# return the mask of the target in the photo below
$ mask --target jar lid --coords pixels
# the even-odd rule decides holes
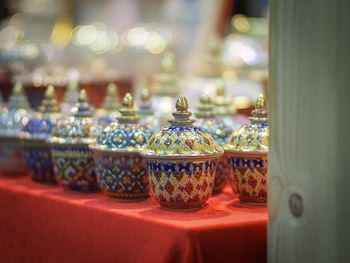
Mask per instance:
[[[255,110],[252,111],[252,116],[250,117],[251,123],[246,125],[242,125],[238,131],[233,133],[228,144],[225,148],[225,150],[239,151],[260,152],[267,152],[269,148],[269,129],[268,124],[267,109],[265,99],[263,94],[260,94],[257,99],[255,106]]]
[[[194,114],[197,118],[196,124],[211,135],[215,140],[215,141],[221,145],[226,144],[233,130],[227,126],[223,121],[216,118],[213,114],[213,105],[211,100],[208,94],[203,94],[200,98],[200,102],[197,107],[197,112]]]
[[[193,126],[194,121],[189,117],[192,115],[188,110],[188,103],[186,98],[182,95],[177,99],[176,106],[176,112],[173,113],[174,118],[169,121],[170,125],[162,128],[152,136],[148,144],[141,153],[141,154],[146,157],[173,158],[194,157],[216,157],[222,155],[223,151],[221,147],[216,143],[212,136],[199,127]]]
[[[21,83],[18,82],[14,85],[13,90],[8,102],[7,107],[2,107],[0,115],[0,135],[8,137],[18,137],[24,125],[26,125],[31,114],[31,109],[28,101],[24,93],[24,89]]]
[[[72,109],[72,116],[63,119],[57,122],[57,126],[54,130],[52,137],[48,140],[52,143],[73,144],[89,144],[95,141],[95,135],[96,126],[92,118],[94,111],[90,103],[85,90],[83,89],[79,92],[79,97],[78,101]]]
[[[30,117],[28,122],[23,128],[23,132],[21,135],[22,138],[29,139],[44,139],[51,135],[56,125],[57,119],[59,118],[58,111],[58,105],[57,101],[55,97],[55,88],[51,85],[47,87],[45,92],[44,97],[39,107],[39,111],[35,113]]]
[[[101,133],[97,138],[96,143],[91,146],[92,149],[101,151],[120,152],[139,152],[147,143],[151,135],[151,130],[144,126],[138,123],[139,118],[136,114],[134,107],[133,98],[128,92],[123,99],[123,106],[120,110],[121,115],[122,116],[118,117],[118,122],[114,122],[107,126]]]

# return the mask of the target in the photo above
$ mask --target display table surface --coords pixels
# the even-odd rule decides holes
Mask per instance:
[[[109,199],[100,193],[80,193],[65,191],[58,186],[34,183],[28,176],[14,177],[0,177],[0,262],[10,263],[15,262],[58,262],[62,263],[77,262],[154,262],[266,262],[267,236],[267,216],[266,207],[245,205],[239,202],[230,189],[226,188],[223,193],[211,198],[208,205],[199,211],[191,212],[178,212],[163,210],[152,198],[137,202],[122,202]]]

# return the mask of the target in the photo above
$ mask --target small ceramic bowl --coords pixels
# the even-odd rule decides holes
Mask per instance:
[[[229,177],[232,188],[234,192],[238,193],[239,198],[242,202],[246,202],[258,204],[265,204],[267,201],[267,187],[268,165],[268,141],[269,131],[267,121],[267,113],[265,101],[263,95],[260,94],[256,103],[256,108],[252,113],[251,124],[246,125],[242,125],[240,129],[234,133],[229,142],[225,147],[225,152],[228,156],[230,169]]]
[[[7,107],[2,107],[0,115],[0,173],[8,175],[15,175],[24,174],[27,172],[25,159],[23,152],[23,148],[21,143],[20,134],[23,127],[27,122],[31,115],[31,110],[28,102],[24,94],[24,90],[22,84],[16,83],[13,89],[13,92],[9,100]]]
[[[80,90],[79,99],[75,107],[72,108],[72,116],[59,121],[50,139],[48,140],[52,148],[52,154],[54,166],[54,171],[57,179],[64,189],[76,191],[96,191],[98,189],[93,158],[93,154],[89,147],[90,144],[95,142],[94,124],[92,116],[93,116],[93,110],[88,100],[85,90]]]
[[[140,151],[148,141],[151,135],[151,130],[139,124],[139,118],[133,108],[133,99],[129,93],[123,98],[123,108],[120,109],[120,115],[115,122],[106,127],[98,137],[96,143],[90,146],[93,151],[98,181],[101,189],[108,197],[124,200],[133,200],[147,198],[149,195],[149,183],[144,161],[140,154]]]
[[[27,123],[24,127],[21,136],[28,169],[34,181],[52,183],[56,183],[56,179],[54,174],[51,151],[51,147],[47,142],[47,138],[51,135],[59,118],[58,109],[58,104],[55,98],[54,86],[49,86],[46,90],[44,97],[38,112],[34,113]]]
[[[218,159],[223,153],[222,149],[209,134],[200,128],[192,125],[194,121],[190,119],[191,114],[188,110],[188,105],[185,97],[181,96],[177,100],[176,107],[177,111],[173,113],[174,119],[170,121],[170,125],[163,128],[152,136],[147,146],[142,150],[141,155],[145,157],[150,181],[151,193],[154,198],[163,208],[179,210],[195,210],[204,207],[212,193],[214,185],[215,173]]]

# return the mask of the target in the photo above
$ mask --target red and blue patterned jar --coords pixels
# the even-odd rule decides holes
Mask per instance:
[[[133,200],[147,198],[149,195],[149,183],[146,169],[143,158],[140,154],[140,150],[146,145],[151,135],[151,130],[143,125],[139,124],[139,117],[133,107],[133,98],[128,92],[123,99],[123,106],[119,111],[121,116],[117,117],[117,122],[113,122],[105,128],[97,138],[96,143],[90,146],[93,151],[98,181],[101,189],[108,197],[117,199],[128,200]]]
[[[232,133],[232,129],[226,125],[223,121],[219,119],[214,116],[213,111],[214,106],[211,101],[209,95],[205,94],[200,97],[200,102],[197,107],[197,111],[195,112],[196,120],[196,125],[201,128],[212,136],[219,145],[224,146],[228,141]],[[213,190],[213,195],[221,192],[223,188],[227,185],[227,181],[229,170],[227,163],[227,158],[225,154],[219,158],[215,178],[215,182]]]
[[[55,92],[54,87],[50,85],[45,92],[44,98],[39,108],[39,111],[33,114],[29,119],[28,123],[23,127],[23,131],[21,135],[27,166],[30,173],[34,181],[52,183],[56,183],[56,179],[54,174],[51,151],[51,147],[47,141],[47,140],[51,135],[56,126],[56,124],[59,118],[59,109],[58,104],[55,98]]]
[[[18,174],[24,174],[27,172],[25,159],[24,156],[20,136],[23,126],[26,125],[31,115],[31,109],[28,101],[24,93],[24,89],[21,83],[16,83],[13,89],[12,95],[10,97],[7,106],[2,108],[0,114],[0,172],[7,175]]]
[[[85,90],[81,90],[80,92],[78,101],[72,109],[72,115],[57,122],[56,127],[52,135],[48,140],[52,147],[52,154],[55,174],[58,181],[65,189],[76,191],[93,191],[98,190],[93,157],[93,153],[89,147],[89,145],[95,142],[95,132],[96,126],[93,120],[94,111],[89,102]]]
[[[169,121],[170,125],[163,128],[154,134],[151,138],[148,145],[142,150],[141,155],[145,157],[150,181],[150,189],[153,197],[163,208],[179,210],[194,210],[204,207],[211,195],[214,185],[216,168],[218,159],[222,156],[223,150],[210,135],[201,128],[193,125],[194,120],[190,119],[191,114],[188,110],[188,104],[185,96],[181,96],[177,99],[176,106],[176,112],[173,113],[174,119]]]
[[[268,144],[269,132],[266,103],[263,95],[260,94],[257,100],[255,109],[252,113],[252,117],[250,117],[251,123],[246,125],[242,125],[238,131],[233,133],[229,143],[225,147],[225,153],[228,155],[229,159],[230,170],[229,177],[232,188],[234,192],[238,193],[239,199],[243,202],[262,204],[267,203],[267,191],[268,161]]]

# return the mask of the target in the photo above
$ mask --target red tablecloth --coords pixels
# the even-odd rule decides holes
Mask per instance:
[[[62,263],[77,262],[150,262],[154,263],[163,262],[266,262],[267,232],[267,215],[265,207],[243,205],[233,195],[228,187],[223,193],[210,199],[209,203],[204,209],[194,212],[177,212],[162,210],[152,198],[137,203],[112,201],[99,193],[88,194],[63,191],[60,187],[33,183],[29,177],[18,177],[14,178],[0,176],[0,262],[8,263],[17,262],[58,262]]]

